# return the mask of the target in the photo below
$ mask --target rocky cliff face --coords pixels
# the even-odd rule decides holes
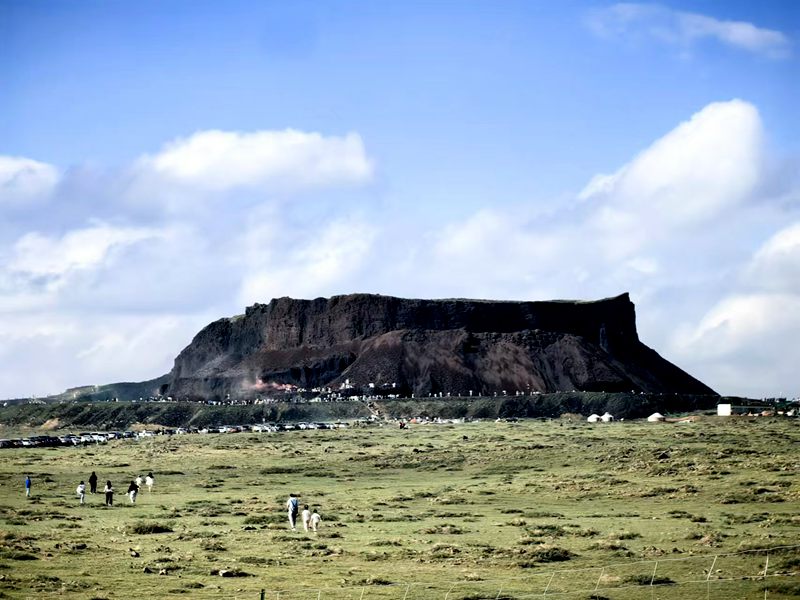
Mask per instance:
[[[405,393],[491,394],[495,392],[584,390],[710,393],[714,392],[640,342],[636,331],[634,306],[627,295],[591,302],[561,301],[535,302],[506,302],[456,299],[440,300],[403,299],[366,293],[309,300],[282,298],[248,307],[244,315],[219,320],[205,327],[179,355],[162,392],[179,398],[252,397],[288,384],[304,387],[337,386],[348,378],[353,385],[394,385]]]

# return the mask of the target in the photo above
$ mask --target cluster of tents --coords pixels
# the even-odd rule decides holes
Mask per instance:
[[[601,416],[594,414],[590,415],[586,420],[591,423],[602,422],[611,422],[615,420],[614,416],[607,412]],[[660,422],[665,421],[665,417],[657,412],[649,416],[647,419],[648,422]]]

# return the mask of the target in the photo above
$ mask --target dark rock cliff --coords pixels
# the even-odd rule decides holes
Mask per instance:
[[[457,299],[437,300],[405,299],[367,294],[357,294],[310,300],[278,299],[248,307],[244,315],[218,320],[205,327],[179,355],[161,391],[176,398],[254,397],[288,384],[308,388],[339,385],[347,379],[356,386],[395,384],[397,390],[419,396],[441,392],[456,395],[531,392],[582,390],[666,392],[711,394],[715,392],[663,358],[639,341],[635,323],[635,309],[627,294],[598,301],[509,302]]]

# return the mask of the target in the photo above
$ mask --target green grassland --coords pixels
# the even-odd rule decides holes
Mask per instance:
[[[262,588],[274,599],[315,599],[435,598],[452,600],[543,597],[619,600],[629,598],[788,598],[800,596],[800,423],[794,419],[706,419],[685,423],[626,422],[597,425],[563,420],[412,426],[404,431],[395,426],[253,434],[191,435],[115,441],[103,446],[4,450],[0,455],[0,598],[258,598]],[[283,506],[290,491],[299,494],[301,501],[318,507],[324,521],[318,534],[289,531]],[[102,494],[87,495],[87,505],[80,506],[73,490],[94,469],[102,485],[110,478],[117,491],[113,508],[104,507]],[[157,477],[153,493],[143,489],[135,506],[123,494],[133,476],[150,471]],[[741,579],[764,571],[767,554],[745,551],[770,548],[767,580]],[[32,498],[25,498],[23,483],[26,472],[33,478]]]

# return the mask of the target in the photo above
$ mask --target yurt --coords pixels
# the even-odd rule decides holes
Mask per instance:
[[[614,416],[607,412],[599,418],[603,422],[610,422],[614,420]]]
[[[595,423],[599,421],[601,417],[600,416],[596,414],[591,414],[587,419],[587,421],[591,423]]]
[[[665,421],[665,417],[661,414],[657,412],[649,416],[647,419],[648,422],[661,422]]]

